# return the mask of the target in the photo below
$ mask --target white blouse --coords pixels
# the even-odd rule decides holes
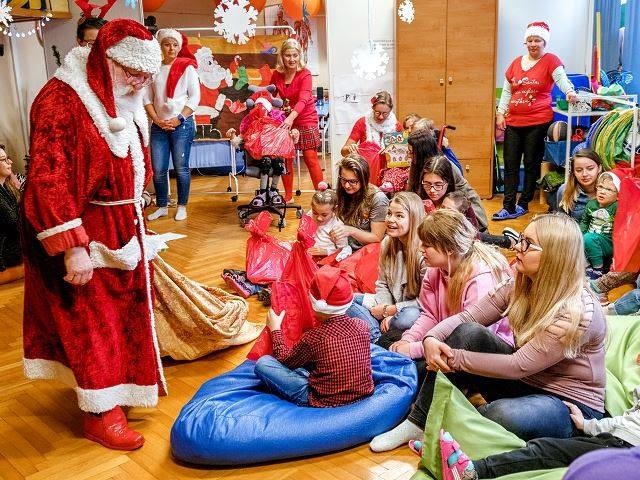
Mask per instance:
[[[175,117],[182,112],[182,109],[186,106],[195,111],[200,101],[200,82],[197,72],[193,66],[188,66],[176,85],[173,98],[169,100],[166,94],[166,85],[171,65],[165,65],[163,64],[158,73],[154,76],[153,83],[145,88],[144,99],[144,105],[153,104],[159,119],[164,120]]]

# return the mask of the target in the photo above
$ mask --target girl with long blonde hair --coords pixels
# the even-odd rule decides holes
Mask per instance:
[[[419,196],[411,192],[399,192],[394,196],[389,205],[385,219],[386,236],[381,243],[378,277],[375,294],[356,294],[354,301],[347,315],[363,319],[370,325],[372,341],[376,341],[380,335],[380,330],[386,332],[391,329],[405,330],[413,324],[420,314],[417,301],[424,271],[424,267],[419,249],[418,227],[424,218],[424,207]]]
[[[478,412],[526,440],[542,437],[566,438],[573,434],[573,423],[566,402],[574,405],[586,419],[601,419],[604,411],[605,363],[605,318],[602,308],[587,286],[584,277],[584,252],[581,232],[576,222],[568,216],[547,214],[535,218],[522,233],[516,247],[515,279],[501,283],[494,291],[463,311],[448,318],[427,332],[422,344],[429,372],[407,420],[391,431],[374,438],[371,446],[375,451],[389,450],[420,436],[433,398],[436,371],[447,373],[454,384],[467,393],[479,393],[484,400],[477,404]],[[502,318],[507,313],[515,339],[515,348],[507,344],[486,328]]]

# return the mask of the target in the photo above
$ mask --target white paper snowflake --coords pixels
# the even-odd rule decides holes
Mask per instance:
[[[230,43],[244,44],[248,42],[250,37],[254,37],[258,12],[254,7],[250,5],[249,0],[223,0],[214,11],[214,31],[222,35]]]
[[[353,53],[351,59],[351,64],[356,74],[361,77],[367,80],[371,80],[384,75],[386,72],[386,66],[390,58],[379,43],[371,42],[357,48]]]
[[[137,6],[138,0],[125,0],[125,6],[130,7],[128,8],[135,9]]]
[[[415,9],[413,4],[411,0],[403,0],[399,6],[398,11],[398,15],[401,20],[407,23],[413,22],[415,15]]]
[[[4,24],[6,28],[7,27],[9,26],[9,22],[12,22],[13,20],[12,16],[10,14],[11,9],[12,11],[12,7],[7,5],[7,0],[3,0],[1,1],[0,2],[0,23]]]

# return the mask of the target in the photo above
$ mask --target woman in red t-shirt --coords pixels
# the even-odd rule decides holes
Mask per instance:
[[[561,61],[558,57],[545,51],[550,35],[549,26],[543,22],[533,22],[527,26],[524,37],[528,54],[516,58],[507,69],[502,93],[496,115],[496,124],[498,129],[505,130],[504,151],[504,193],[503,208],[492,216],[495,221],[517,218],[528,212],[528,204],[533,197],[544,151],[544,137],[553,118],[551,106],[551,93],[554,83],[566,94],[568,100],[573,103],[577,98],[573,85],[568,79]],[[516,204],[520,164],[523,154],[525,173],[521,196]]]
[[[305,68],[302,48],[297,40],[291,38],[284,41],[278,55],[276,69],[271,76],[271,83],[275,85],[279,96],[284,100],[288,100],[291,110],[281,126],[288,129],[295,128],[300,132],[300,138],[296,145],[297,150],[302,150],[304,162],[308,168],[315,190],[323,179],[323,174],[318,159],[317,150],[321,143],[317,112],[315,108],[315,98],[312,94],[312,83],[311,72]],[[288,173],[282,176],[283,185],[285,190],[285,201],[291,201],[293,183],[292,162],[288,162],[287,167]]]

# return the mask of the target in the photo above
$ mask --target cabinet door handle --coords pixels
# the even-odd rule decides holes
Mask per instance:
[[[440,78],[439,82],[440,86],[444,86],[444,78]]]
[[[452,85],[453,81],[453,77],[451,75],[450,77],[449,75],[448,80],[449,85]]]

